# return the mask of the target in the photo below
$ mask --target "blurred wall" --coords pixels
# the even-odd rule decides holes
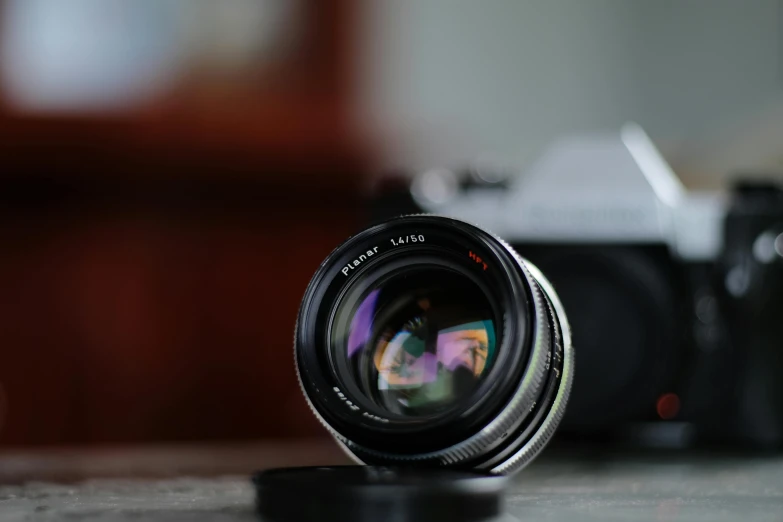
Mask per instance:
[[[389,162],[421,166],[472,159],[476,155],[487,155],[525,165],[561,133],[613,130],[633,119],[644,127],[683,176],[692,183],[714,185],[719,177],[736,168],[779,167],[783,124],[770,122],[770,112],[781,117],[781,7],[777,0],[706,0],[676,1],[574,0],[473,2],[469,0],[402,0],[375,3],[365,28],[364,101],[369,124],[394,136],[404,136],[390,154]]]

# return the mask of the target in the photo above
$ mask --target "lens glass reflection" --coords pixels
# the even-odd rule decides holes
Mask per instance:
[[[337,309],[332,336],[333,346],[346,361],[347,372],[365,396],[387,412],[408,416],[432,415],[448,410],[472,392],[489,371],[496,356],[497,336],[493,309],[486,294],[473,280],[455,271],[439,267],[407,270],[361,291],[349,292]]]

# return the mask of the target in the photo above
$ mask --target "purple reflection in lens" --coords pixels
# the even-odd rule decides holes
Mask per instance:
[[[481,323],[467,323],[455,329],[439,332],[437,340],[437,351],[439,362],[450,371],[455,371],[460,365],[477,374],[483,370],[484,363],[477,367],[476,352],[486,360],[486,352],[481,350],[481,343],[478,336],[486,331]]]
[[[438,359],[435,354],[425,353],[422,357],[423,361],[424,369],[422,380],[423,383],[430,383],[434,382],[437,378],[438,374]]]
[[[378,296],[380,290],[374,290],[369,294],[359,306],[351,322],[350,331],[348,341],[348,357],[352,356],[363,347],[370,337],[372,328],[372,322],[373,314]]]

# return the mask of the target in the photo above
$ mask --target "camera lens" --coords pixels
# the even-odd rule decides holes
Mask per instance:
[[[497,473],[509,473],[522,468],[540,451],[552,435],[563,414],[573,377],[573,357],[568,326],[559,300],[544,276],[497,237],[466,223],[438,216],[409,216],[391,220],[361,232],[341,245],[322,263],[305,292],[295,332],[295,357],[300,383],[313,412],[356,461],[375,465],[401,464],[471,468]]]

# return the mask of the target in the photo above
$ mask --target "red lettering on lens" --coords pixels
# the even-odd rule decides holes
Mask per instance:
[[[469,251],[469,257],[472,259],[477,263],[483,265],[483,269],[486,271],[488,267],[486,263],[484,262],[483,261],[481,257],[471,251]]]

